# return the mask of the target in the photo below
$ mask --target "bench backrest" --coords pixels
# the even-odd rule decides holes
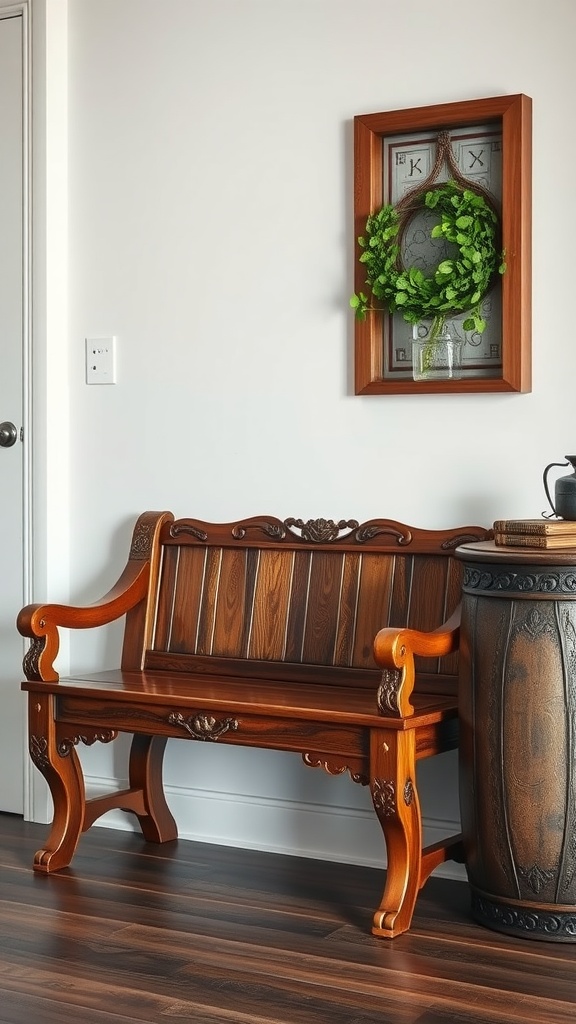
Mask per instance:
[[[150,600],[146,625],[141,616],[128,616],[123,665],[128,669],[137,657],[146,670],[215,672],[232,675],[373,686],[378,674],[371,651],[378,629],[388,625],[428,630],[437,628],[452,614],[460,599],[461,563],[452,556],[458,544],[490,536],[482,527],[466,527],[442,531],[426,531],[381,518],[367,522],[319,520],[284,520],[263,516],[226,524],[213,524],[192,519],[165,522],[158,535],[157,582]],[[417,687],[438,692],[455,692],[457,669],[457,655],[436,659],[420,659]]]

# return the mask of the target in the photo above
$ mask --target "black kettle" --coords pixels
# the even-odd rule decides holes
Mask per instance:
[[[565,455],[566,463],[551,463],[544,469],[543,480],[545,493],[555,516],[562,519],[576,521],[576,455]],[[563,467],[571,465],[573,472],[557,479],[554,487],[555,503],[551,498],[547,480],[549,470],[553,467]]]

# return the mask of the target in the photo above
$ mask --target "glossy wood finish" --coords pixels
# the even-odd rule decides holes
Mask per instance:
[[[472,887],[474,912],[478,919],[493,928],[527,937],[560,942],[576,942],[576,604],[576,552],[499,548],[492,544],[465,545],[459,552],[464,562],[460,696],[461,740],[460,752],[462,820],[468,876]]]
[[[160,846],[143,844],[139,836],[97,827],[81,838],[74,869],[39,877],[27,867],[44,828],[4,814],[0,818],[0,1018],[4,1024],[128,1024],[169,1021],[215,1024],[514,1024],[572,1024],[576,1016],[576,947],[534,943],[489,931],[472,920],[468,884],[432,877],[418,900],[411,929],[392,943],[382,943],[368,934],[368,922],[381,885],[380,870],[180,841]]]
[[[453,553],[459,543],[487,536],[487,531],[473,526],[444,531],[424,531],[381,518],[368,523],[280,520],[264,516],[228,524],[212,524],[149,511],[136,523],[127,566],[108,597],[86,608],[31,605],[19,614],[19,630],[33,641],[24,661],[29,699],[30,757],[49,783],[55,814],[46,845],[35,854],[35,870],[49,873],[69,866],[82,834],[105,812],[116,806],[135,813],[146,839],[160,843],[175,839],[178,831],[162,789],[162,757],[168,737],[298,752],[306,764],[336,775],[347,771],[354,782],[369,786],[387,849],[389,867],[384,894],[374,918],[373,933],[390,939],[409,928],[418,891],[436,866],[449,858],[461,858],[460,836],[452,836],[434,847],[422,848],[422,821],[416,782],[416,761],[454,748],[457,742],[456,676],[459,629],[460,566]],[[120,669],[59,680],[51,662],[59,642],[59,627],[99,626],[128,613]],[[113,742],[120,731],[133,734],[128,789],[86,800],[81,765],[75,749],[79,743]]]
[[[355,321],[355,394],[471,393],[486,392],[526,392],[531,390],[531,231],[532,104],[529,97],[520,94],[361,115],[354,117],[354,159],[355,291],[365,290],[365,271],[359,259],[358,237],[364,235],[367,218],[382,206],[383,159],[382,138],[417,131],[430,131],[495,123],[501,127],[503,140],[502,241],[506,256],[506,272],[502,278],[502,313],[503,363],[499,376],[451,381],[421,381],[384,379],[383,371],[382,314],[369,314],[364,322]]]

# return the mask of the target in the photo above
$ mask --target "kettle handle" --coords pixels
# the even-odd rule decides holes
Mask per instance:
[[[545,469],[543,475],[543,482],[546,496],[551,507],[554,515],[557,515],[556,510],[551,498],[547,480],[547,476],[550,469],[554,467],[565,467],[570,465],[570,462],[565,462],[561,463],[550,463]],[[550,517],[548,513],[548,518]]]

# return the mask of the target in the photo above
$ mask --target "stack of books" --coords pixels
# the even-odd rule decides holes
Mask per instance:
[[[548,549],[576,548],[576,521],[562,520],[527,519],[525,520],[496,520],[493,525],[495,543],[501,546]]]

